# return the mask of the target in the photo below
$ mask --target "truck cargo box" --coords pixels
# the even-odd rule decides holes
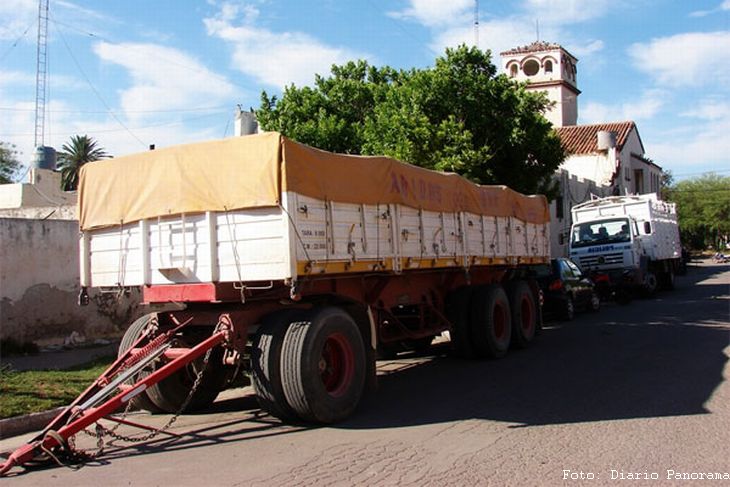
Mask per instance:
[[[524,196],[504,186],[478,186],[457,175],[427,170],[382,157],[336,155],[294,142],[276,132],[180,146],[86,164],[82,169],[79,191],[82,286],[134,286],[215,282],[242,283],[297,280],[305,276],[365,272],[400,273],[415,269],[539,263],[549,260],[548,207],[544,196]]]

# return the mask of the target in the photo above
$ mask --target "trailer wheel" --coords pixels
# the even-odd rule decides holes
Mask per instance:
[[[511,310],[512,332],[512,344],[518,348],[526,348],[534,338],[537,325],[537,305],[535,297],[527,283],[524,281],[516,281],[509,286],[509,302]]]
[[[299,419],[296,413],[287,402],[284,392],[281,375],[281,352],[285,334],[290,324],[301,319],[303,311],[295,309],[288,309],[274,312],[264,317],[253,339],[251,357],[252,384],[259,404],[262,410],[284,421],[292,422]]]
[[[500,284],[476,287],[473,295],[471,311],[471,334],[476,355],[480,357],[500,358],[507,353],[510,343],[512,331],[510,306],[506,293]]]
[[[121,357],[139,338],[147,325],[148,325],[153,314],[148,314],[139,318],[128,327],[120,342],[118,350],[118,357]],[[147,394],[147,391],[143,391],[130,400],[132,410],[146,410],[153,413],[160,412],[160,409],[152,402]],[[152,372],[143,370],[134,377],[125,383],[132,385],[140,379],[145,377]]]
[[[223,348],[218,346],[212,349],[207,366],[203,371],[204,358],[200,357],[166,378],[148,388],[147,393],[151,401],[162,411],[168,413],[177,413],[189,396],[198,373],[203,370],[201,381],[183,412],[188,412],[202,409],[212,404],[227,382],[228,375],[222,364]],[[195,345],[199,337],[187,336],[176,338],[173,347],[190,347]]]
[[[471,301],[473,290],[472,286],[464,286],[453,291],[447,296],[445,308],[447,318],[451,323],[450,338],[453,352],[456,356],[464,358],[473,358],[475,354],[471,339],[470,326]]]
[[[284,391],[289,404],[303,420],[319,423],[333,423],[343,420],[355,410],[364,390],[366,370],[366,356],[362,337],[355,322],[345,311],[334,307],[315,308],[305,320],[291,324],[285,334],[282,350],[281,372]]]

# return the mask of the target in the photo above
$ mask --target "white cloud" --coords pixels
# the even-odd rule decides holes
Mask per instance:
[[[583,58],[588,57],[604,49],[604,42],[600,40],[595,40],[583,44],[569,45],[567,48],[571,53],[579,58]]]
[[[228,99],[234,94],[234,86],[224,78],[209,70],[196,59],[176,49],[153,44],[137,44],[133,43],[113,44],[102,42],[93,46],[94,52],[105,62],[119,65],[127,69],[132,80],[132,86],[121,90],[121,107],[131,117],[139,117],[141,112],[157,110],[185,109],[200,106],[211,106]]]
[[[579,115],[582,122],[587,124],[612,122],[630,120],[636,121],[647,120],[655,116],[660,110],[664,106],[667,95],[663,90],[651,90],[644,93],[638,100],[634,100],[620,104],[605,104],[594,102],[587,102],[579,108]]]
[[[730,0],[724,0],[717,8],[706,10],[700,10],[689,13],[691,17],[704,17],[713,13],[721,11],[726,11],[730,10]]]
[[[28,73],[17,71],[0,71],[0,88],[9,85],[24,85],[30,83],[35,84],[35,76]]]
[[[684,117],[696,118],[703,120],[724,120],[730,116],[730,103],[724,99],[708,99],[700,101],[700,103],[690,110],[686,111],[681,114]]]
[[[29,34],[34,31],[38,10],[38,3],[34,0],[2,0],[0,3],[0,17],[2,21],[0,24],[0,40],[17,40],[27,29],[26,40],[35,40],[35,36]]]
[[[428,27],[451,26],[458,24],[468,23],[473,16],[474,0],[452,0],[448,1],[440,0],[410,0],[408,7],[403,10],[395,12],[388,12],[391,17],[402,19],[411,19]]]
[[[259,13],[257,9],[249,5],[244,9],[230,3],[222,4],[220,12],[217,16],[204,19],[208,34],[228,42],[233,46],[233,67],[266,85],[281,88],[292,83],[300,86],[313,84],[315,74],[325,75],[330,72],[331,64],[341,64],[354,59],[368,59],[373,60],[371,56],[342,47],[330,46],[305,33],[297,32],[276,32],[254,25]],[[237,22],[238,17],[242,17],[241,21]]]
[[[728,154],[730,154],[730,138],[726,137],[730,129],[730,114],[723,116],[698,126],[694,124],[686,127],[678,127],[677,131],[680,135],[671,137],[661,136],[655,141],[645,139],[650,156],[664,167],[670,169],[676,174],[686,172],[688,168],[694,173],[707,172],[714,170],[728,170]]]
[[[539,20],[540,24],[544,22],[547,24],[558,25],[579,23],[603,16],[612,7],[616,6],[616,0],[525,0],[523,8],[528,16]]]
[[[730,86],[730,73],[722,67],[730,66],[730,30],[705,33],[688,33],[655,39],[645,44],[638,43],[631,46],[629,52],[636,68],[652,77],[661,84],[672,86],[692,86],[713,85]]]

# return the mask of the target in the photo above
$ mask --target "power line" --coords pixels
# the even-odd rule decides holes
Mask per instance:
[[[0,57],[0,62],[4,61],[5,59],[10,53],[19,43],[26,35],[29,31],[31,27],[35,26],[35,22],[32,22],[24,31],[9,47]]]
[[[219,111],[228,110],[230,106],[213,106],[209,107],[201,107],[177,109],[144,110],[125,110],[126,113],[169,113],[188,112],[211,111]],[[56,110],[46,110],[47,113],[71,113],[94,114],[103,114],[108,113],[107,110],[90,110],[58,109]],[[35,109],[14,107],[0,107],[0,111],[27,112],[33,112]]]
[[[180,119],[169,122],[166,122],[137,127],[128,128],[125,126],[119,129],[88,130],[89,134],[104,133],[114,133],[132,130],[139,131],[154,128],[177,125],[218,115],[218,113],[212,113],[204,115]],[[20,137],[33,135],[28,133],[7,133],[1,134],[0,132],[0,137]],[[64,134],[57,134],[60,135],[74,135],[76,132]]]
[[[128,133],[144,147],[148,147],[143,141],[126,126],[111,108],[104,99],[90,80],[83,69],[80,65],[69,46],[67,41],[61,30],[57,28],[57,31],[72,60],[76,66],[80,73],[96,96],[102,104],[108,111],[109,115]],[[55,26],[56,24],[55,19],[51,19]]]

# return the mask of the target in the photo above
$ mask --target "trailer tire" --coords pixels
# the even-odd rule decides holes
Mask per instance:
[[[473,290],[472,286],[463,286],[450,293],[447,297],[445,305],[445,310],[447,318],[451,323],[450,338],[453,353],[457,356],[463,358],[473,358],[475,354],[471,338],[470,325],[471,301]]]
[[[508,290],[508,295],[511,312],[512,330],[511,343],[517,348],[525,348],[533,341],[536,331],[538,318],[537,304],[536,299],[531,289],[525,281],[520,280],[510,283]]]
[[[162,411],[168,413],[189,412],[199,410],[210,406],[224,387],[229,376],[222,364],[223,348],[217,345],[211,351],[207,366],[204,370],[198,387],[183,411],[180,410],[191,391],[197,374],[201,369],[204,363],[204,358],[200,357],[156,384],[152,385],[146,390],[151,401]],[[198,341],[190,336],[176,339],[180,342],[175,346],[186,347],[192,346]]]
[[[283,387],[288,403],[302,419],[309,422],[330,424],[345,419],[355,410],[363,394],[366,376],[366,355],[362,337],[356,323],[344,310],[334,307],[314,308],[303,321],[292,323],[287,330],[283,343],[281,370]]]
[[[258,403],[262,410],[286,422],[293,422],[299,419],[296,413],[287,402],[282,383],[281,370],[281,353],[284,337],[290,324],[301,319],[302,311],[297,309],[288,309],[274,312],[264,317],[253,339],[251,355],[251,372],[252,383]]]
[[[118,358],[122,356],[138,340],[154,313],[143,316],[134,321],[127,329],[120,342],[118,349]],[[162,412],[150,399],[146,391],[142,391],[130,400],[132,410],[145,410],[154,413]],[[146,377],[152,371],[143,370],[133,378],[127,381],[126,384],[133,385],[138,379]]]
[[[499,358],[505,355],[509,349],[512,332],[510,307],[508,298],[502,286],[498,284],[477,287],[474,291],[471,310],[471,334],[477,358]]]

